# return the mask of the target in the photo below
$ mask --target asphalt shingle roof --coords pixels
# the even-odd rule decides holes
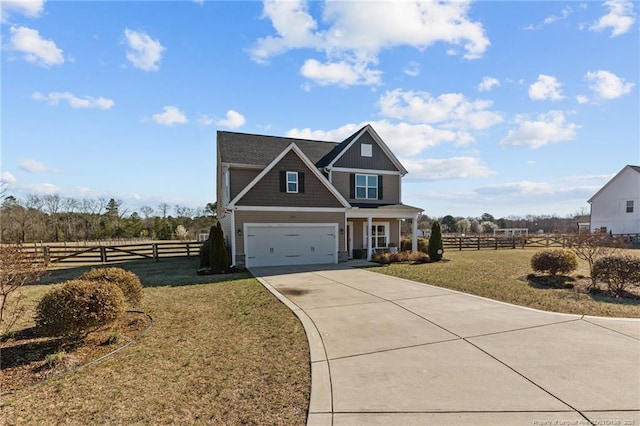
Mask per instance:
[[[256,165],[266,166],[284,150],[288,146],[292,143],[296,144],[315,165],[340,144],[332,142],[272,136],[250,134],[222,131],[217,131],[217,140],[220,158],[220,161],[224,163],[230,163]]]

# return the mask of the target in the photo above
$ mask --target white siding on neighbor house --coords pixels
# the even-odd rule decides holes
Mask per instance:
[[[607,232],[611,231],[614,234],[640,234],[640,173],[630,167],[626,167],[615,177],[598,193],[591,200],[591,231],[597,231],[606,227]],[[627,205],[629,201],[633,202],[633,212],[627,212]]]

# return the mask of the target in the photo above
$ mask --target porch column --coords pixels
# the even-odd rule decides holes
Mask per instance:
[[[372,226],[372,218],[368,216],[367,221],[367,260],[370,261],[372,257],[372,234],[371,230]]]
[[[418,250],[417,240],[417,236],[418,228],[417,229],[418,221],[418,215],[415,215],[412,220],[412,251],[415,251],[414,252]]]

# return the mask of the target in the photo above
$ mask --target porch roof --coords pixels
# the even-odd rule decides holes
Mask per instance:
[[[348,209],[346,213],[347,218],[383,218],[406,219],[411,219],[423,211],[423,209],[403,204],[394,204],[392,205],[358,205]]]

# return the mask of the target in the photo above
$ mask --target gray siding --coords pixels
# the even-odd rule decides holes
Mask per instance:
[[[350,198],[351,193],[350,182],[350,173],[342,172],[332,172],[332,184],[343,196],[347,201],[355,203],[386,204],[400,204],[400,191],[401,179],[399,175],[383,175],[383,200],[370,200]]]
[[[345,218],[346,216],[344,212],[307,212],[285,211],[281,212],[265,211],[235,211],[235,225],[236,229],[244,230],[244,223],[337,223],[339,229],[345,229]],[[237,236],[237,231],[233,234],[236,239],[236,251],[238,255],[244,254],[244,235]],[[338,234],[339,240],[338,244],[339,250],[345,250],[345,237],[346,231]]]
[[[398,171],[398,169],[375,141],[369,133],[364,133],[341,157],[334,165],[335,167],[364,169],[375,170]],[[372,157],[361,157],[361,144],[372,144]]]
[[[237,204],[251,206],[275,206],[298,207],[344,207],[293,151],[291,151],[283,157],[281,161],[260,180]],[[296,171],[305,173],[305,193],[292,193],[280,192],[280,171]]]

